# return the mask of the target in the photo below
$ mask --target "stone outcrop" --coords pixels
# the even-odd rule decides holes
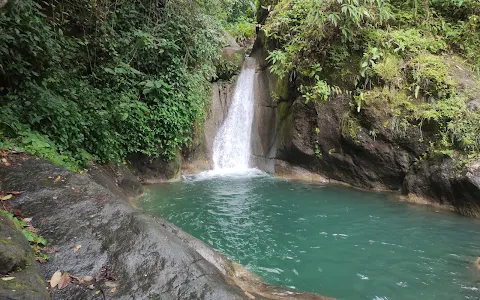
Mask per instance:
[[[271,76],[260,55],[254,52],[252,55],[256,59],[257,63],[254,85],[254,114],[252,128],[252,165],[269,173],[274,174],[274,166],[276,147],[275,137],[276,133],[277,104],[270,93],[274,88],[276,84],[275,78]]]
[[[480,159],[476,160],[460,171],[451,158],[446,158],[440,161],[423,161],[413,166],[405,178],[403,190],[410,201],[420,203],[431,203],[443,206],[451,207],[460,213],[467,216],[480,218]]]
[[[245,55],[245,48],[237,46],[231,46],[223,48],[221,57],[225,60],[231,62],[236,63],[239,68],[242,67]]]
[[[151,184],[180,179],[180,172],[182,165],[183,158],[181,152],[177,151],[176,155],[171,161],[167,161],[161,157],[154,158],[139,154],[130,156],[128,159],[128,166],[141,182],[145,184]]]
[[[93,276],[93,287],[73,282],[62,289],[48,289],[53,299],[201,299],[326,299],[320,296],[281,289],[266,285],[244,269],[232,263],[219,253],[162,219],[147,215],[133,208],[119,192],[124,189],[134,192],[130,184],[118,185],[113,178],[109,180],[102,179],[102,186],[93,180],[100,176],[108,177],[110,170],[97,170],[90,175],[73,173],[44,160],[25,157],[24,159],[10,160],[17,162],[10,166],[0,165],[0,189],[23,192],[12,200],[13,208],[22,210],[22,214],[33,218],[32,223],[47,240],[48,246],[55,249],[48,262],[40,265],[40,271],[47,280],[58,270],[77,277]],[[0,281],[0,295],[7,295],[1,299],[44,299],[45,283],[40,281],[28,290],[33,290],[40,286],[39,297],[31,297],[26,294],[11,294],[11,281]],[[4,266],[21,266],[24,262],[20,259]],[[112,184],[117,185],[113,192],[106,188]],[[117,175],[117,182],[121,182],[122,175]],[[28,274],[23,271],[12,276]],[[3,220],[0,224],[3,230]]]
[[[182,167],[182,172],[186,174],[191,174],[214,168],[213,167],[212,157],[213,153],[213,143],[216,135],[221,126],[228,115],[228,111],[232,101],[235,84],[228,81],[220,81],[218,82],[212,83],[212,100],[207,111],[207,116],[202,126],[197,128],[194,137],[192,145],[183,155],[184,161]]]

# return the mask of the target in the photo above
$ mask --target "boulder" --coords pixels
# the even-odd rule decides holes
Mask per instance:
[[[182,154],[178,150],[175,156],[172,160],[167,160],[161,157],[155,158],[139,154],[137,155],[131,155],[128,159],[129,166],[133,172],[143,184],[151,184],[168,181],[177,180],[180,178],[180,172],[182,165]],[[127,177],[125,184],[131,185],[131,177]]]
[[[27,241],[20,230],[14,226],[13,222],[4,214],[0,214],[0,274],[4,274],[4,275],[19,269],[24,269],[29,259],[30,249]]]
[[[424,160],[414,165],[405,178],[403,190],[404,194],[408,195],[408,199],[415,202],[431,203],[449,207],[464,215],[480,218],[480,158],[474,161],[464,168],[459,168],[451,158],[446,157],[441,159],[431,160]]]
[[[136,197],[143,193],[143,188],[138,177],[125,165],[108,164],[106,165],[94,165],[89,168],[88,173],[93,179],[95,181],[107,189],[113,192],[119,196]]]
[[[241,47],[226,47],[222,49],[222,54],[221,56],[223,60],[237,64],[239,68],[240,67],[244,64],[243,63],[245,56],[245,49]]]

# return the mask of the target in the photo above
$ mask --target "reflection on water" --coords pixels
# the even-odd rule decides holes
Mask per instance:
[[[345,299],[480,299],[480,274],[472,267],[474,259],[480,255],[480,221],[446,213],[439,213],[425,207],[409,205],[388,199],[387,195],[340,188],[298,183],[274,179],[257,172],[254,177],[205,173],[199,177],[176,183],[161,185],[153,188],[143,202],[145,209],[154,214],[162,216],[265,278],[269,282]]]

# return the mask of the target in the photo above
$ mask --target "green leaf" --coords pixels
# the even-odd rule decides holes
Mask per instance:
[[[28,231],[24,230],[22,230],[23,233],[26,238],[29,242],[33,242],[35,241],[35,237],[34,234]]]
[[[39,236],[37,238],[37,243],[43,246],[46,246],[46,241],[43,237]]]

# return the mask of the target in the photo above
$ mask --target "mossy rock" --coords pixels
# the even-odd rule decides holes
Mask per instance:
[[[451,55],[444,56],[445,61],[448,66],[448,71],[453,81],[458,92],[463,93],[468,97],[467,105],[470,109],[475,110],[480,110],[480,79],[477,74],[473,71],[472,67],[463,59],[458,56]]]
[[[27,250],[30,250],[28,243],[22,233],[17,229],[12,221],[4,214],[0,214],[0,274],[7,274],[20,268],[22,269],[26,266],[28,258],[28,254]]]
[[[219,60],[216,65],[217,72],[217,77],[222,80],[229,80],[240,72],[245,58],[245,49],[241,47],[227,47],[222,50],[222,54]]]
[[[5,214],[0,214],[0,273],[6,277],[10,277],[10,280],[0,280],[0,299],[37,300],[50,299],[46,292],[44,279],[40,274],[36,266],[35,258],[28,242],[23,234]]]

